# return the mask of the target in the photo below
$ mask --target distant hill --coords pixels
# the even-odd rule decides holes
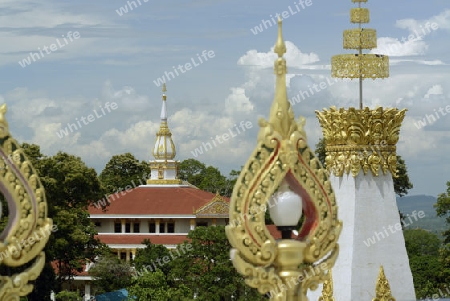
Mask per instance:
[[[435,208],[433,206],[437,201],[436,197],[424,195],[416,195],[414,196],[406,196],[401,198],[397,197],[397,204],[400,211],[401,212],[406,215],[410,215],[414,210],[419,211],[424,211],[426,216],[416,221],[412,217],[411,219],[415,222],[407,228],[421,228],[432,232],[438,234],[441,238],[441,234],[447,227],[445,218],[437,217]]]

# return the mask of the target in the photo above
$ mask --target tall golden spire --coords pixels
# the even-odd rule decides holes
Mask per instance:
[[[278,37],[273,51],[278,54],[278,57],[274,63],[274,72],[276,75],[276,83],[274,99],[270,110],[269,123],[271,123],[275,130],[281,134],[283,138],[288,139],[290,135],[297,127],[297,125],[294,120],[294,113],[288,100],[286,86],[286,76],[287,72],[286,61],[283,55],[286,51],[286,47],[282,35],[282,22],[280,18],[278,21]]]
[[[328,179],[328,174],[307,144],[307,137],[303,128],[304,118],[299,122],[295,121],[292,108],[287,98],[286,83],[286,61],[283,57],[286,47],[283,41],[281,20],[278,20],[278,36],[274,49],[278,56],[274,65],[276,80],[275,94],[268,121],[262,118],[259,121],[260,128],[256,146],[237,179],[230,202],[230,216],[229,223],[226,227],[226,234],[232,246],[232,262],[237,271],[246,278],[246,284],[255,288],[262,294],[270,293],[272,301],[308,300],[306,294],[308,289],[315,287],[325,280],[325,270],[318,268],[318,264],[326,263],[331,269],[340,251],[337,242],[342,226],[337,217],[337,207],[331,183]],[[295,194],[301,199],[301,208],[289,208],[294,217],[303,213],[305,218],[296,238],[276,241],[266,226],[264,217],[269,200],[277,200],[279,192],[278,188],[283,189],[287,188],[290,195]],[[318,273],[306,280],[290,283],[294,279],[298,279],[312,268]]]
[[[332,77],[344,78],[348,78],[352,79],[359,78],[359,89],[360,109],[363,109],[363,102],[362,83],[365,78],[385,78],[389,77],[389,59],[387,55],[369,54],[363,54],[362,49],[373,49],[377,47],[377,38],[375,29],[360,28],[362,23],[369,23],[370,19],[369,9],[365,8],[361,8],[361,2],[367,2],[367,0],[352,0],[353,3],[358,2],[358,8],[351,9],[350,18],[352,23],[358,23],[358,28],[345,30],[343,34],[343,49],[353,49],[358,50],[358,54],[343,54],[333,56],[331,62]]]
[[[160,128],[156,135],[156,140],[155,145],[153,151],[153,156],[158,160],[172,160],[176,155],[176,151],[175,146],[172,140],[172,135],[168,126],[167,121],[166,96],[165,91],[166,93],[166,85],[164,82],[162,89],[163,94],[161,99],[163,100],[161,114],[160,116],[161,120]]]

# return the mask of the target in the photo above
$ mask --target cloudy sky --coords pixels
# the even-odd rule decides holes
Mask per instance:
[[[275,57],[272,51],[276,38],[276,28],[272,20],[276,13],[284,13],[283,31],[288,51],[286,56],[290,81],[288,91],[290,98],[322,82],[324,88],[293,106],[295,114],[304,116],[310,146],[314,147],[322,133],[313,111],[334,105],[338,107],[357,106],[357,82],[330,80],[330,59],[332,55],[351,52],[342,49],[342,30],[355,27],[349,21],[349,9],[356,6],[350,1],[301,1],[171,0],[160,1],[88,0],[0,0],[0,67],[0,100],[8,105],[7,116],[11,131],[18,141],[39,144],[44,154],[52,155],[61,150],[80,156],[87,164],[100,172],[112,155],[128,152],[143,160],[152,160],[151,151],[159,124],[162,92],[157,79],[167,75],[169,124],[177,147],[177,160],[195,158],[209,165],[218,166],[225,175],[244,164],[256,143],[259,116],[267,117],[274,89],[273,61]],[[365,105],[373,108],[378,106],[408,108],[397,151],[406,161],[411,179],[415,187],[410,194],[436,195],[446,190],[446,181],[450,180],[450,118],[445,108],[450,102],[450,7],[447,0],[412,1],[408,0],[379,0],[366,3],[371,11],[371,23],[366,26],[377,29],[379,48],[371,52],[391,55],[390,79],[365,82]],[[216,136],[231,132],[236,136],[201,154],[195,151]],[[242,122],[249,124],[237,133],[234,125]],[[417,126],[420,119],[426,126]]]

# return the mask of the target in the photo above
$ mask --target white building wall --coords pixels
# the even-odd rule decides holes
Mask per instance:
[[[339,240],[340,252],[333,271],[334,296],[336,301],[363,300],[370,300],[375,297],[375,286],[381,264],[383,266],[392,291],[393,296],[398,301],[409,301],[416,300],[411,273],[402,230],[395,230],[400,226],[400,221],[391,174],[382,175],[381,171],[379,177],[373,177],[371,172],[364,176],[361,170],[356,178],[350,175],[339,177],[331,175],[330,179],[335,193],[338,206],[338,218],[343,221],[343,228]],[[321,294],[322,287],[320,286],[317,291],[308,293],[310,300],[317,300]],[[374,244],[368,242],[369,237],[376,240]]]

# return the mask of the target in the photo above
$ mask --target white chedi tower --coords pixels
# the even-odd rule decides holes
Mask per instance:
[[[334,301],[379,300],[391,300],[391,295],[398,301],[416,301],[412,276],[406,251],[399,213],[396,203],[393,179],[396,175],[397,159],[396,150],[400,129],[406,110],[379,108],[373,109],[363,108],[363,79],[385,78],[389,76],[389,56],[374,54],[363,54],[363,49],[377,49],[376,29],[361,28],[361,23],[368,23],[370,19],[369,10],[360,6],[368,0],[351,0],[359,6],[350,10],[350,19],[352,23],[359,23],[358,28],[345,30],[343,45],[345,49],[355,49],[359,53],[335,55],[331,60],[332,77],[359,79],[359,108],[339,109],[333,108],[316,113],[323,131],[326,148],[326,166],[330,173],[330,178],[335,194],[339,216],[343,223],[342,231],[338,242],[340,246],[339,257],[333,267]],[[310,300],[316,301],[322,292],[321,288],[310,294]],[[384,278],[385,276],[390,285],[390,291]],[[380,270],[384,267],[384,276]],[[378,281],[379,274],[382,280]]]
[[[156,141],[152,153],[155,159],[155,160],[150,161],[151,175],[150,179],[147,180],[147,184],[151,185],[170,184],[180,185],[182,182],[178,177],[178,168],[179,162],[174,160],[176,153],[175,146],[172,139],[172,135],[168,126],[167,120],[166,97],[166,86],[164,82],[162,90],[163,94],[162,98],[161,121],[160,128],[156,135]]]
[[[408,256],[406,250],[394,189],[393,178],[396,174],[396,143],[398,142],[400,126],[405,114],[405,110],[379,108],[372,110],[368,108],[361,110],[352,108],[346,109],[333,109],[316,112],[323,131],[326,147],[326,166],[330,173],[330,178],[338,206],[338,215],[343,222],[343,226],[339,242],[340,249],[339,256],[333,269],[334,301],[371,300],[376,297],[376,284],[381,265],[389,282],[393,297],[398,301],[411,301],[416,300]],[[321,293],[321,288],[310,293],[310,300],[317,300]]]

